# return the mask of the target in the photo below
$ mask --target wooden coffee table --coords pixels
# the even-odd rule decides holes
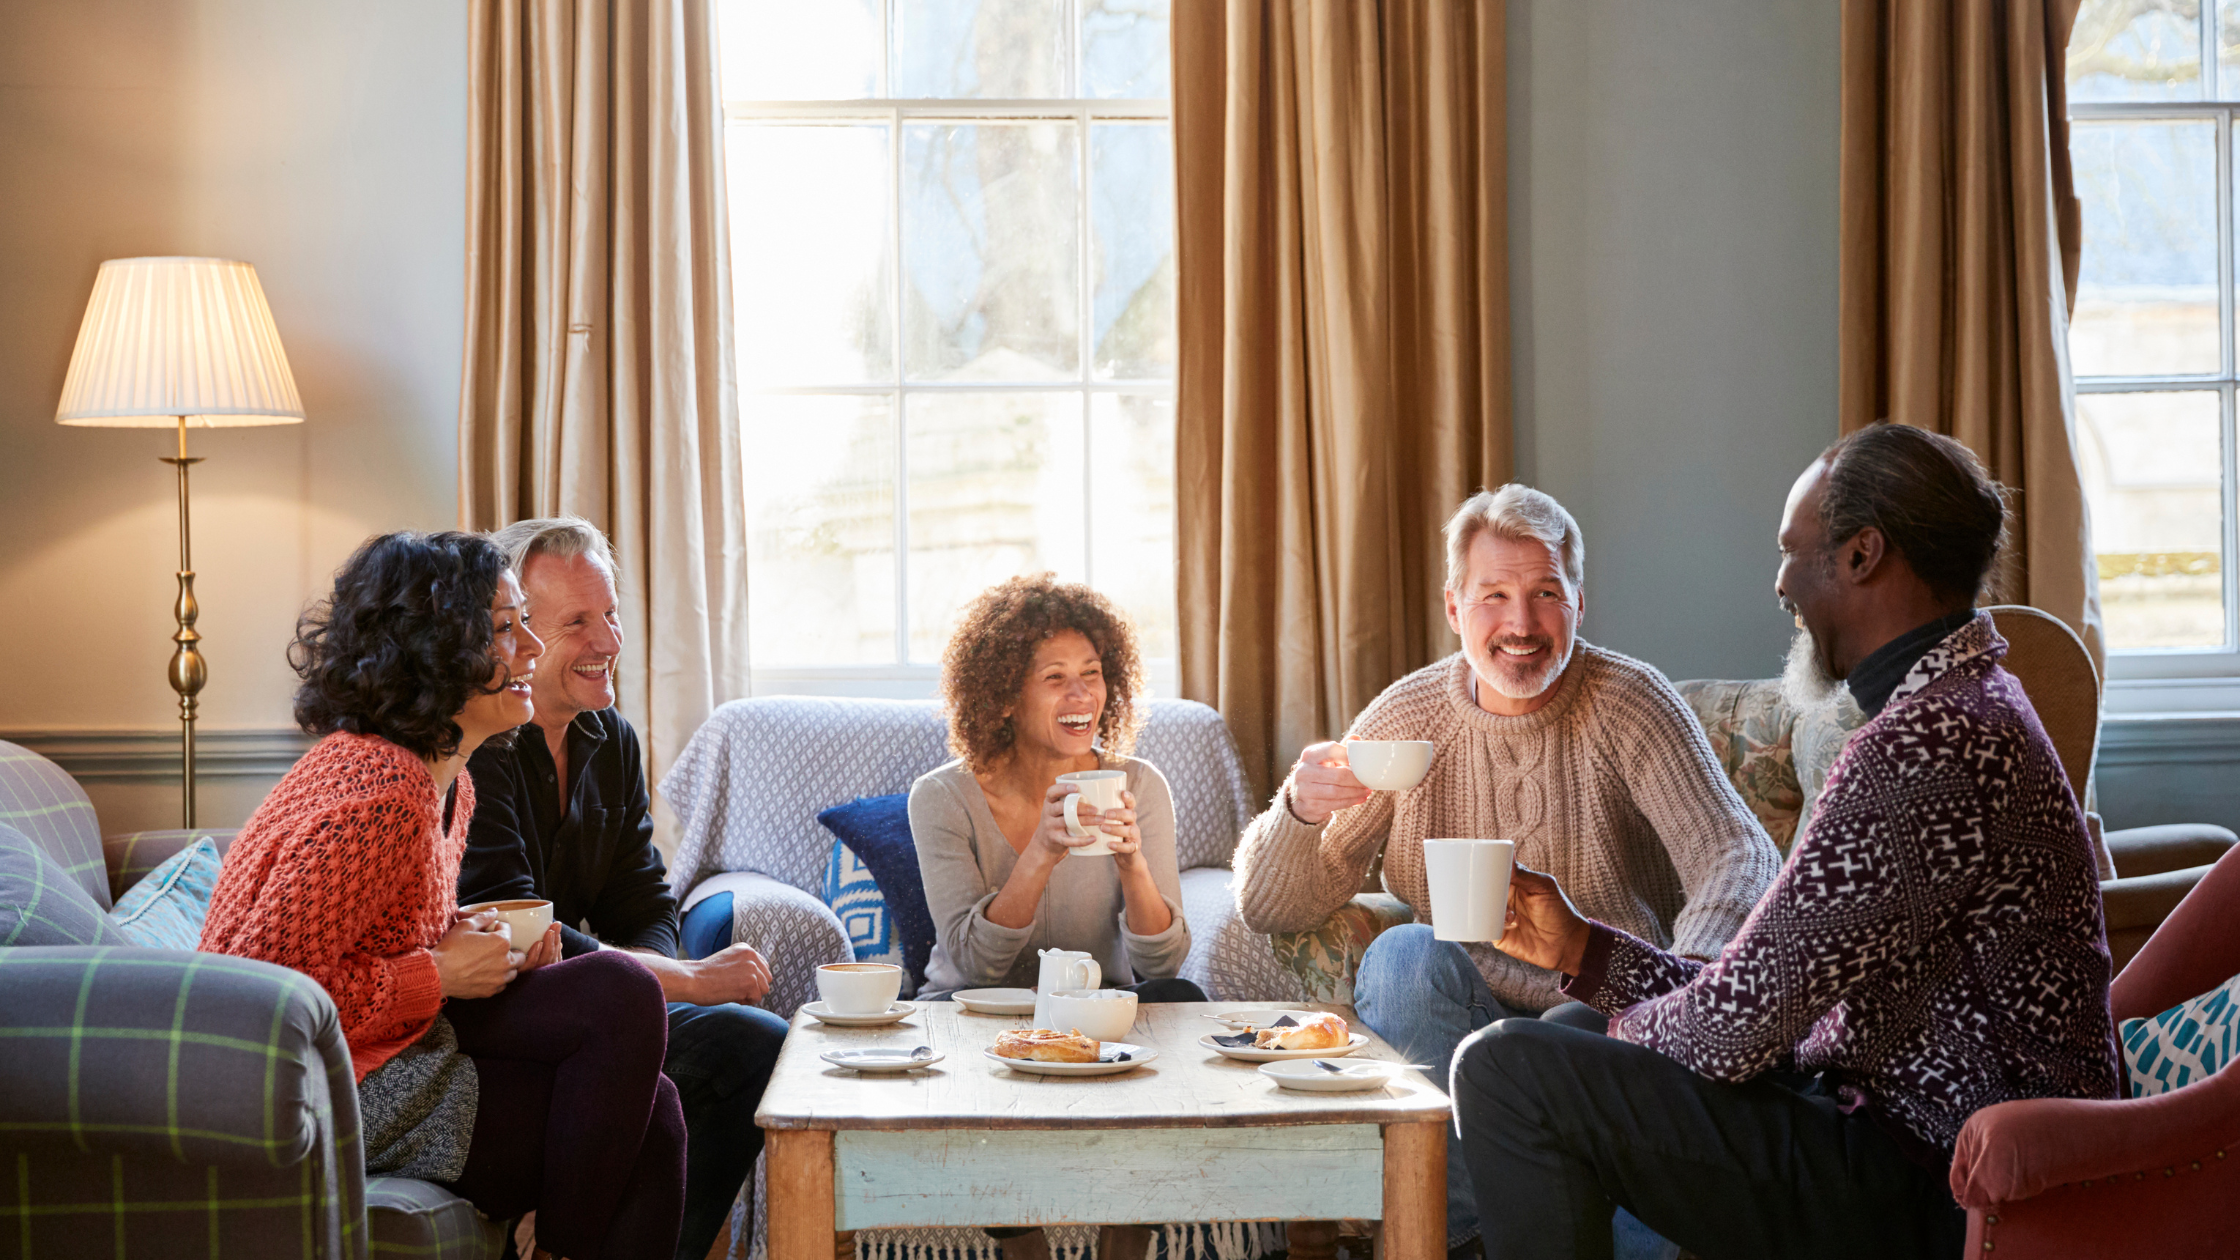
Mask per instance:
[[[935,1002],[892,1027],[843,1030],[798,1014],[756,1114],[767,1135],[768,1239],[774,1260],[824,1260],[853,1255],[853,1231],[870,1228],[1249,1221],[1317,1222],[1296,1232],[1294,1254],[1326,1253],[1336,1219],[1382,1220],[1379,1251],[1388,1260],[1441,1260],[1445,1251],[1445,1158],[1450,1102],[1421,1072],[1400,1072],[1386,1088],[1352,1093],[1303,1093],[1279,1088],[1249,1065],[1197,1046],[1198,1038],[1223,1029],[1203,1015],[1255,1003],[1143,1004],[1129,1040],[1159,1051],[1156,1061],[1117,1076],[1047,1077],[1012,1071],[982,1056],[1001,1030],[1031,1026],[1029,1018],[974,1015],[949,1002]],[[817,1056],[835,1048],[922,1045],[947,1056],[936,1066],[904,1074],[861,1074],[827,1065]],[[1372,1034],[1356,1057],[1400,1059]]]

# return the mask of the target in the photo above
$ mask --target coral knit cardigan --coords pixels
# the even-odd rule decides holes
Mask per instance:
[[[442,827],[442,799],[426,766],[410,751],[379,737],[335,733],[324,738],[294,766],[255,811],[225,857],[201,940],[201,950],[259,959],[299,971],[320,983],[335,1000],[359,1082],[430,1028],[443,1000],[432,950],[455,918],[457,881],[474,800],[471,779],[461,771],[449,831]]]

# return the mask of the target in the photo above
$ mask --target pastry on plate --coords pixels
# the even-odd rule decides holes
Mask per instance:
[[[1299,1020],[1295,1026],[1258,1029],[1254,1045],[1260,1049],[1291,1050],[1315,1050],[1344,1048],[1351,1042],[1347,1023],[1339,1016],[1327,1013],[1316,1013]]]
[[[1092,1063],[1099,1060],[1100,1043],[1074,1030],[1063,1033],[1047,1029],[1005,1031],[998,1035],[993,1051],[999,1057],[1049,1062]]]

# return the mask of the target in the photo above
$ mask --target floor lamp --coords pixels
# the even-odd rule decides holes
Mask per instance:
[[[189,427],[237,427],[298,423],[305,417],[266,299],[251,264],[213,258],[145,257],[109,260],[100,266],[64,383],[56,422],[75,426],[177,428],[177,454],[160,460],[177,468],[180,549],[175,644],[168,677],[180,706],[183,827],[195,827],[195,724],[198,696],[208,676],[195,624],[199,614],[191,556],[189,469],[186,432]]]

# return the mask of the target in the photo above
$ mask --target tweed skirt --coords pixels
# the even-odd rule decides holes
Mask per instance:
[[[426,1033],[362,1080],[358,1085],[367,1173],[449,1183],[464,1173],[479,1102],[479,1082],[473,1060],[460,1051],[451,1023],[440,1013]]]

